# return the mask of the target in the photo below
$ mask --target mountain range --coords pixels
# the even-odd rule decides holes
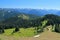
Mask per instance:
[[[46,15],[47,14],[54,14],[60,16],[60,10],[56,10],[50,9],[51,10],[43,9],[19,9],[15,8],[17,9],[9,8],[0,8],[0,21],[3,20],[7,19],[11,17],[22,16],[23,14],[25,18],[27,15],[27,18],[33,18]]]

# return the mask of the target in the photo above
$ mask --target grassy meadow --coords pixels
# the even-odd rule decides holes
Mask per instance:
[[[5,36],[15,36],[15,37],[30,37],[30,36],[34,36],[36,34],[36,30],[34,28],[27,28],[25,29],[25,28],[20,28],[18,32],[15,32],[15,33],[12,32],[16,29],[12,28],[12,29],[5,29],[5,33],[1,34],[0,35],[5,35]],[[12,33],[13,33],[13,34]]]

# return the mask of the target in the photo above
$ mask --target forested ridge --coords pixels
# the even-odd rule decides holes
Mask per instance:
[[[54,31],[56,32],[60,32],[60,16],[52,14],[48,14],[43,16],[37,17],[32,18],[31,16],[31,18],[28,16],[24,14],[21,15],[21,14],[18,16],[11,17],[5,20],[0,22],[0,30],[3,34],[4,33],[4,29],[7,29],[16,28],[15,31],[19,31],[19,28],[26,28],[35,27],[35,28],[37,31],[38,32],[44,31],[43,30],[46,26],[52,25],[54,27],[55,24],[55,28]],[[47,23],[45,23],[44,27],[42,22],[45,21],[46,19]],[[41,30],[39,30],[40,28]]]

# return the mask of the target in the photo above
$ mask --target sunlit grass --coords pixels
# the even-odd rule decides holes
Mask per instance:
[[[1,34],[3,35],[10,36],[21,37],[28,37],[36,35],[35,34],[36,29],[35,31],[34,28],[20,28],[19,31],[12,34],[12,32],[16,29],[12,28],[14,29],[5,29],[5,33]]]

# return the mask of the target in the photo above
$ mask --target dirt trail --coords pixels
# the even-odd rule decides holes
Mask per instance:
[[[17,38],[9,36],[0,36],[1,39],[2,37],[2,40],[60,40],[60,34],[58,33],[47,31],[44,32],[39,35],[41,36],[37,38],[33,37],[26,37],[20,38],[22,37]]]
[[[44,33],[40,34],[40,37],[36,38],[32,37],[20,38],[17,39],[20,40],[60,40],[60,34],[58,33],[48,31],[46,32],[42,32]]]

